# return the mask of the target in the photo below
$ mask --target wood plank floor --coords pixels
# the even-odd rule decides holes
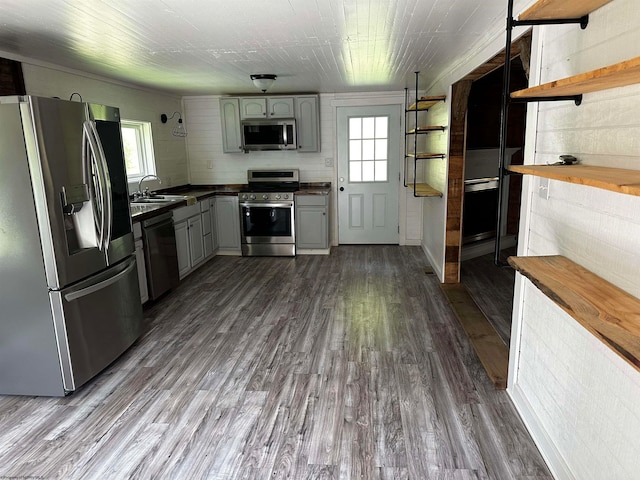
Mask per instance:
[[[506,344],[510,343],[515,272],[511,267],[496,267],[493,262],[493,253],[464,261],[461,265],[461,281],[467,288],[473,299]],[[515,247],[501,251],[506,255],[515,255]]]
[[[329,256],[302,256],[294,258],[217,257],[187,278],[177,289],[145,311],[146,333],[125,355],[79,391],[66,398],[0,397],[0,478],[89,479],[386,479],[552,479],[505,392],[494,389],[446,302],[434,275],[425,275],[426,260],[419,247],[369,246],[340,246]]]

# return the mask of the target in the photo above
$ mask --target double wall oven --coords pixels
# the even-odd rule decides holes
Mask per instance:
[[[299,171],[295,169],[281,169],[279,170],[248,170],[248,184],[247,189],[239,194],[242,254],[246,256],[295,256],[295,211],[294,194],[299,188]]]

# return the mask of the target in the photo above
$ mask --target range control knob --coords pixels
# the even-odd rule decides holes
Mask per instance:
[[[281,195],[280,194],[276,194],[275,197],[276,200],[280,200],[281,199]]]
[[[263,194],[262,197],[263,200],[267,200],[269,199],[269,195],[267,194]]]
[[[288,194],[284,194],[284,199],[289,199],[289,195]]]
[[[249,196],[250,200],[255,200],[256,198],[257,197],[253,194],[252,194]]]
[[[249,197],[248,196],[246,193],[242,195],[242,199],[245,200]]]

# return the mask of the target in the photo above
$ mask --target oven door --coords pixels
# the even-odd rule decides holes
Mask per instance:
[[[462,236],[463,234],[463,244],[473,243],[472,242],[494,238],[496,235],[497,211],[498,203],[498,178],[490,178],[465,180],[464,206]]]
[[[293,202],[265,203],[253,203],[248,202],[240,204],[240,212],[242,244],[295,244],[294,212]]]

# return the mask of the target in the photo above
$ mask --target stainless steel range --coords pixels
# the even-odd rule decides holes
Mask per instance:
[[[281,169],[277,170],[248,170],[248,188],[239,194],[241,230],[242,254],[246,256],[295,256],[295,247],[294,192],[299,190],[299,171],[295,169]]]

